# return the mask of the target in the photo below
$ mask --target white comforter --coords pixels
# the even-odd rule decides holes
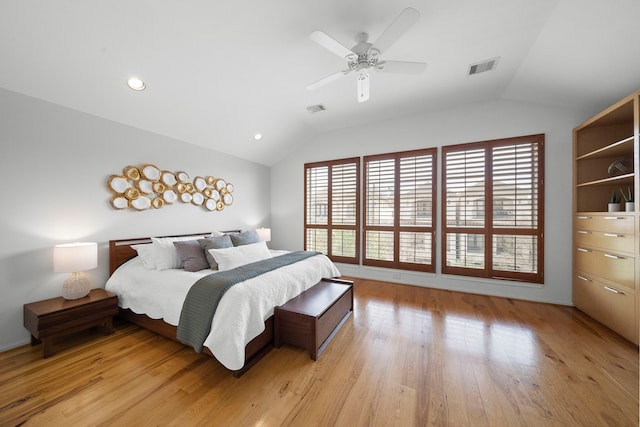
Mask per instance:
[[[273,314],[275,306],[281,305],[326,277],[339,277],[340,273],[334,264],[324,255],[317,255],[237,284],[227,291],[220,301],[213,319],[211,331],[204,344],[223,365],[231,370],[239,370],[244,366],[246,344],[264,331],[264,321]],[[212,269],[195,272],[188,272],[181,269],[163,270],[148,270],[144,268],[141,261],[137,257],[128,261],[115,271],[106,284],[105,288],[118,295],[120,307],[129,309],[138,314],[144,314],[154,319],[161,319],[177,327],[183,302],[191,285],[201,277],[213,273]],[[271,251],[274,256],[286,253],[285,251]]]

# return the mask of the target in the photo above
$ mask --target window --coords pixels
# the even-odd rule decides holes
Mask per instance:
[[[305,240],[304,249],[323,252],[335,262],[350,263],[359,263],[359,212],[360,158],[355,158],[305,164],[305,221],[304,226]]]
[[[443,147],[443,186],[442,209],[444,219],[442,227],[442,273],[526,281],[536,283],[543,283],[543,253],[544,191],[543,187],[544,165],[544,134]]]
[[[364,265],[434,272],[434,265],[435,183],[435,163],[437,150],[429,149],[364,157],[365,210],[364,215]]]

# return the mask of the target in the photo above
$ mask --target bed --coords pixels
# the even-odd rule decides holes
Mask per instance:
[[[211,325],[211,331],[204,344],[203,352],[212,356],[236,376],[240,376],[268,352],[273,347],[274,337],[273,311],[275,306],[281,305],[326,277],[340,277],[339,271],[325,255],[317,254],[306,259],[265,273],[241,282],[229,289],[221,298]],[[120,317],[149,330],[176,341],[181,308],[189,289],[199,278],[215,272],[209,269],[196,272],[184,271],[180,269],[150,270],[144,267],[141,258],[132,246],[152,243],[152,237],[114,240],[109,241],[109,262],[110,276],[105,288],[119,295]],[[167,236],[185,239],[208,235],[207,232],[193,235]],[[270,254],[274,257],[288,252],[271,250]]]

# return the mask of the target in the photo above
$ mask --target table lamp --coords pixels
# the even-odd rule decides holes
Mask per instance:
[[[70,277],[65,280],[63,284],[63,297],[68,300],[73,300],[81,298],[89,294],[91,288],[89,280],[80,273],[83,271],[92,269],[97,267],[97,243],[85,242],[79,242],[77,243],[55,245],[53,255],[54,272],[62,272],[71,273]]]
[[[271,239],[271,229],[269,228],[259,228],[255,230],[258,234],[261,241],[269,242]]]

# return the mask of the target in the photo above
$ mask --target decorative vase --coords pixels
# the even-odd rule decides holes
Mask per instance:
[[[621,211],[621,204],[619,203],[609,203],[608,206],[608,212],[617,212]]]
[[[635,206],[634,202],[626,202],[625,205],[625,211],[628,212],[634,212],[635,208]]]

